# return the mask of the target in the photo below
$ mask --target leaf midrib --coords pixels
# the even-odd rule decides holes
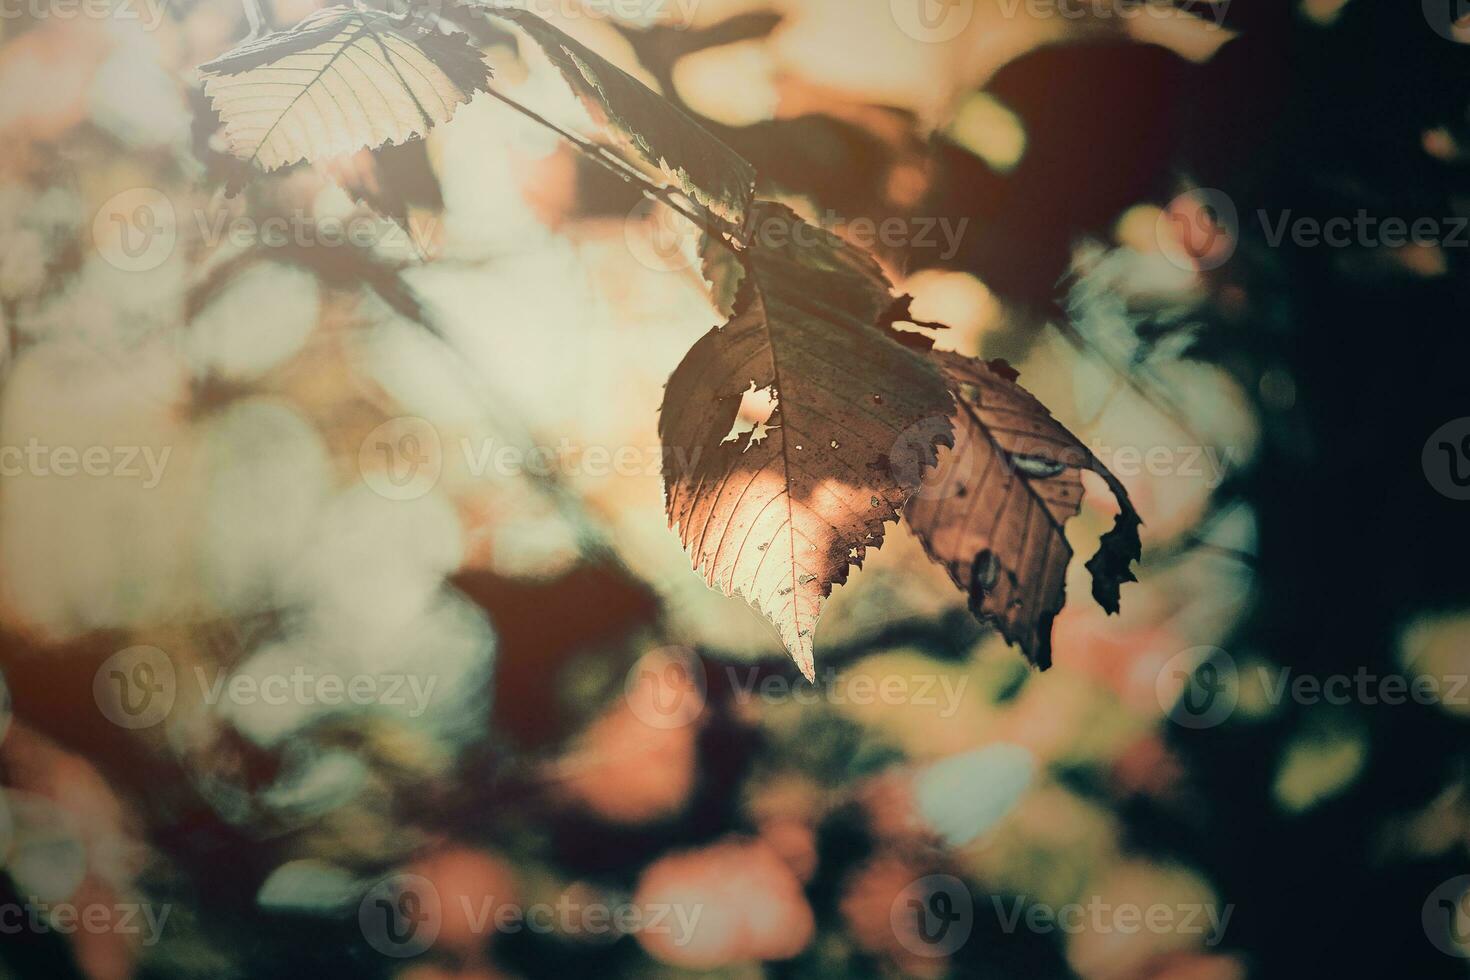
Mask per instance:
[[[368,28],[366,17],[359,12],[352,12],[344,21],[344,29],[348,20],[355,19],[357,23],[357,33],[339,47],[328,59],[321,69],[310,82],[306,83],[281,112],[262,137],[248,162],[256,165],[262,150],[269,142],[276,129],[285,119],[313,85],[317,84],[335,63]]]

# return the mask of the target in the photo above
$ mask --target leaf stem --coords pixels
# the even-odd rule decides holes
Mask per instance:
[[[689,220],[708,234],[711,239],[734,251],[740,238],[737,228],[673,187],[657,183],[610,151],[556,124],[535,111],[491,87],[486,88],[490,95],[525,117],[557,134],[590,159],[628,183],[637,185],[646,198],[663,204]]]
[[[241,0],[242,8],[249,28],[247,40],[254,40],[266,34],[265,25],[265,17],[259,0]]]

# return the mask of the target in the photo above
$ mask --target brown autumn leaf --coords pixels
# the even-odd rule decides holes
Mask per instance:
[[[887,315],[894,303],[887,281],[871,256],[806,223],[784,206],[756,201],[751,210],[758,241],[743,255],[746,269],[732,320],[701,338],[670,377],[661,412],[667,512],[697,570],[725,595],[743,597],[776,625],[793,659],[808,678],[814,677],[813,632],[824,601],[871,547],[880,547],[885,529],[937,457],[936,446],[951,442],[954,405],[936,365],[889,328]]]
[[[366,9],[337,6],[317,11],[289,30],[245,42],[200,69],[205,91],[222,119],[233,154],[268,171],[300,161],[320,162],[362,149],[402,143],[425,135],[432,127],[450,119],[457,107],[485,88],[491,71],[464,34],[445,34],[415,18]]]
[[[1043,669],[1051,665],[1051,622],[1065,603],[1065,576],[1072,552],[1065,536],[1065,523],[1079,512],[1083,494],[1081,469],[1091,469],[1104,479],[1120,505],[1120,514],[1087,566],[1093,575],[1093,597],[1110,612],[1118,612],[1120,583],[1136,580],[1130,566],[1140,556],[1139,519],[1119,481],[1016,380],[1015,372],[1002,362],[985,363],[953,352],[932,352],[951,385],[958,406],[955,443],[909,501],[904,515],[932,559],[944,566],[957,586],[968,594],[976,616],[996,623],[1008,642],[1019,644],[1029,659]]]

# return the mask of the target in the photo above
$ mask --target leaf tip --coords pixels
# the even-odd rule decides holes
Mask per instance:
[[[1139,531],[1143,521],[1127,506],[1117,517],[1113,528],[1100,539],[1098,551],[1084,566],[1092,575],[1092,590],[1095,601],[1110,615],[1120,614],[1121,584],[1138,581],[1132,565],[1141,558],[1141,542]]]
[[[815,684],[814,658],[810,650],[806,645],[802,644],[789,652],[803,676],[810,683]]]
[[[1055,619],[1059,610],[1045,610],[1040,615],[1038,621],[1034,655],[1031,660],[1040,671],[1047,671],[1053,665],[1053,628]]]

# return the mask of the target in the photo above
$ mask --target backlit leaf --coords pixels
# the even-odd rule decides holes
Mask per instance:
[[[413,19],[372,10],[330,7],[311,15],[291,29],[247,42],[201,68],[205,90],[224,123],[232,153],[269,171],[303,160],[322,161],[361,149],[405,142],[450,119],[456,108],[485,87],[491,71],[465,35],[440,33]]]
[[[932,559],[944,566],[957,586],[970,595],[971,608],[980,618],[994,621],[1009,642],[1019,644],[1030,660],[1044,669],[1051,664],[1051,622],[1065,603],[1065,578],[1072,551],[1065,537],[1064,524],[1080,510],[1083,491],[1081,469],[1094,470],[1105,480],[1122,508],[1114,527],[1102,539],[1097,555],[1089,562],[1095,599],[1111,612],[1117,612],[1120,583],[1135,580],[1130,565],[1140,555],[1139,519],[1120,483],[1043,405],[1016,383],[1014,372],[1001,362],[989,364],[953,353],[933,352],[955,393],[957,409],[954,446],[926,476],[923,487],[909,501],[904,515]]]
[[[756,202],[751,213],[767,234],[745,256],[746,272],[730,322],[706,335],[692,349],[668,381],[660,422],[668,516],[705,581],[729,596],[742,596],[776,625],[788,650],[805,675],[813,676],[813,631],[831,587],[846,580],[850,566],[861,565],[867,549],[880,546],[885,529],[936,457],[936,445],[951,441],[953,404],[935,364],[888,328],[884,315],[894,306],[887,282],[872,258],[776,204]]]

